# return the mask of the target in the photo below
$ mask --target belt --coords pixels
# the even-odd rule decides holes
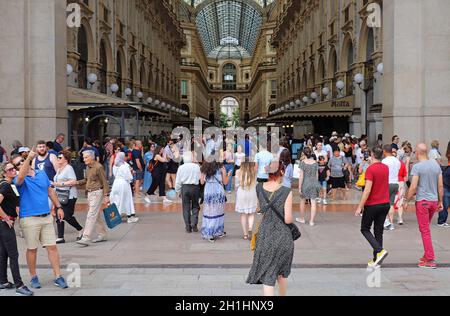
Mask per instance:
[[[50,214],[49,212],[48,214],[45,214],[33,216],[30,217],[40,218],[44,218],[49,216]]]
[[[91,193],[94,192],[98,191],[103,190],[103,188],[100,188],[96,189],[90,189],[92,190],[87,189],[87,192]]]

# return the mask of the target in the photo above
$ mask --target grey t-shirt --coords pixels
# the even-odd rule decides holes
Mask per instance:
[[[430,159],[430,160],[419,162],[414,165],[411,172],[411,176],[418,176],[419,180],[417,189],[416,200],[419,201],[427,201],[434,202],[439,200],[438,191],[438,179],[442,171],[438,163],[434,159]]]
[[[70,165],[66,165],[66,167],[62,170],[61,170],[55,175],[54,180],[56,182],[66,182],[70,180],[77,180],[75,172],[72,166]],[[70,190],[70,194],[69,199],[74,199],[78,197],[77,194],[77,189],[74,185],[74,187],[59,187],[56,189],[61,190]]]
[[[332,156],[329,161],[328,164],[329,169],[330,167],[331,173],[331,177],[336,178],[340,178],[344,177],[343,168],[345,164],[343,159],[342,157],[338,157]]]

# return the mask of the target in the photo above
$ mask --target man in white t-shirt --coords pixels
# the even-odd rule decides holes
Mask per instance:
[[[399,189],[399,184],[398,177],[401,166],[400,162],[393,154],[393,150],[391,145],[385,145],[383,148],[385,158],[383,159],[382,163],[388,166],[389,170],[389,187],[390,203],[391,207],[389,213],[388,218],[385,223],[385,228],[389,230],[394,230],[395,228],[393,222],[394,205],[395,199]]]

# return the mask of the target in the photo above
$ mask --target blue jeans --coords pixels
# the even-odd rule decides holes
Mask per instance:
[[[229,180],[227,185],[225,186],[225,190],[228,192],[230,192],[232,187],[232,176],[230,176],[228,180]],[[227,175],[231,170],[231,173],[234,169],[234,164],[224,164]]]
[[[448,209],[450,206],[450,190],[446,189],[444,189],[444,198],[443,203],[444,209],[443,211],[439,213],[438,222],[439,225],[446,223],[448,218]]]

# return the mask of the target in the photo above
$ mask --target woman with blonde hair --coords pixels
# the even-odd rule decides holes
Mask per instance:
[[[236,195],[235,211],[241,214],[241,223],[243,231],[243,239],[247,240],[251,239],[252,232],[256,213],[258,205],[258,200],[256,192],[256,172],[255,163],[246,160],[240,164],[242,165],[236,173],[235,181]]]

